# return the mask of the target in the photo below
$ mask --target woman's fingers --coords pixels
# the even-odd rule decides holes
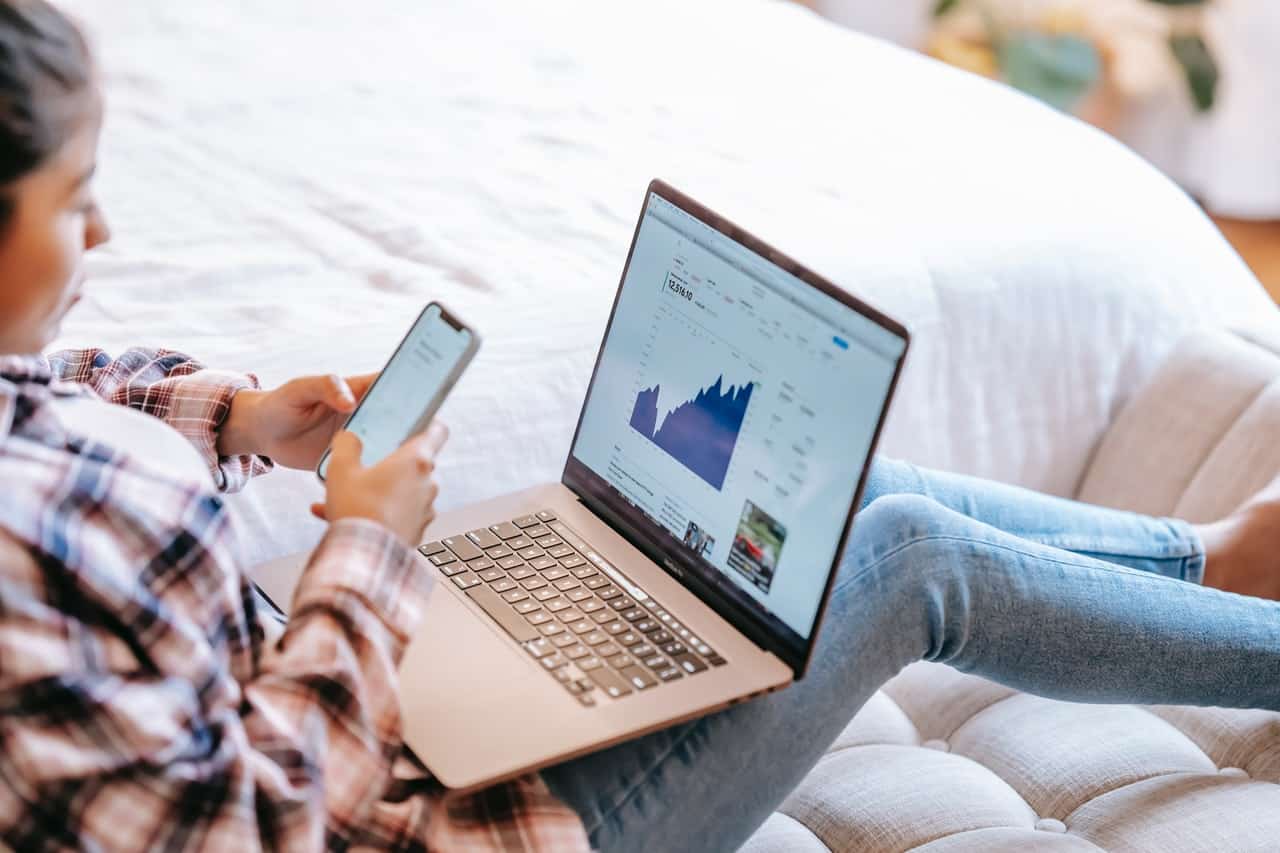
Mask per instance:
[[[341,478],[349,471],[360,467],[362,443],[358,436],[347,430],[341,430],[334,436],[331,447],[328,470],[330,479],[335,473]]]
[[[347,377],[345,381],[357,401],[362,399],[368,391],[379,374],[375,372],[361,375]]]
[[[317,502],[311,504],[310,511],[312,515],[321,520],[327,521],[327,517],[325,511],[325,504]]]
[[[339,376],[331,374],[322,378],[324,399],[335,410],[346,412],[352,411],[356,406],[357,397],[347,381]]]

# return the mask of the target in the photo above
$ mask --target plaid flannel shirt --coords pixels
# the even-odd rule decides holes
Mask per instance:
[[[332,524],[311,558],[295,597],[290,622],[278,643],[267,645],[222,498],[207,489],[157,476],[117,449],[66,432],[49,404],[56,396],[89,394],[157,416],[186,437],[207,460],[221,491],[234,491],[271,466],[261,457],[217,458],[216,434],[237,389],[256,385],[255,378],[207,371],[179,352],[133,350],[114,360],[99,350],[0,358],[0,846],[21,850],[80,848],[107,850],[393,849],[398,850],[574,850],[588,847],[582,824],[534,775],[467,797],[449,797],[418,765],[401,742],[396,667],[429,591],[430,577],[411,550],[375,522],[345,520]]]

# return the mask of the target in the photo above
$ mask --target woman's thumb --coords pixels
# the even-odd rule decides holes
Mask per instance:
[[[330,471],[336,467],[341,470],[360,465],[362,443],[358,436],[347,430],[342,430],[335,435],[332,442],[329,465]]]

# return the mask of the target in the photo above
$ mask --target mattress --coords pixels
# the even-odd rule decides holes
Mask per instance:
[[[1194,204],[1170,183],[1110,138],[994,84],[834,26],[794,4],[761,0],[650,0],[644,3],[277,0],[269,4],[242,0],[65,0],[97,45],[108,104],[98,190],[116,238],[92,257],[86,299],[71,313],[55,346],[169,346],[218,367],[255,372],[268,386],[306,373],[377,370],[424,302],[438,298],[481,330],[486,345],[442,412],[453,433],[439,466],[443,508],[559,477],[647,182],[661,176],[910,326],[916,341],[882,445],[887,453],[1070,495],[1112,415],[1187,325],[1241,325],[1270,313],[1264,292]],[[305,548],[323,532],[306,510],[321,488],[310,472],[277,470],[232,500],[250,563]]]

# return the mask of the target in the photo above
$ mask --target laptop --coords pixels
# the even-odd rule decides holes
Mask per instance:
[[[900,325],[660,180],[648,189],[561,479],[441,514],[418,552],[439,581],[400,668],[404,739],[443,785],[462,791],[474,790],[784,688],[805,673],[879,434],[907,352],[909,333]]]

